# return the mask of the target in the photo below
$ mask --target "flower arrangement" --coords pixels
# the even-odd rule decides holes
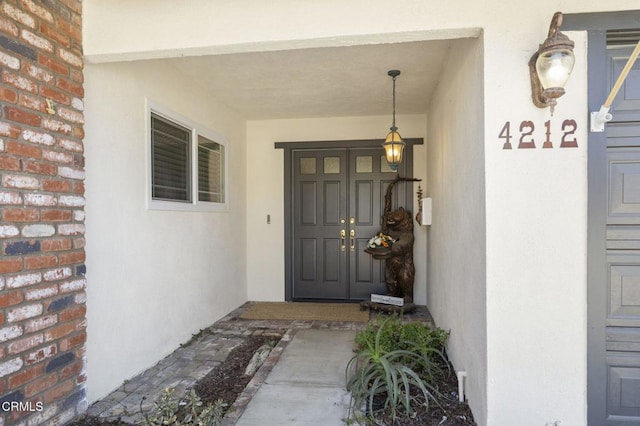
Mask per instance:
[[[380,232],[369,240],[367,246],[369,248],[390,248],[395,241],[392,237],[381,232]]]

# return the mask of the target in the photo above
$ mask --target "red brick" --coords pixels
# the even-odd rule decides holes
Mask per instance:
[[[10,157],[0,156],[0,170],[8,170],[17,171],[21,169],[21,167],[20,160],[16,158],[12,157]]]
[[[28,384],[25,388],[25,397],[29,398],[42,392],[54,386],[59,382],[58,378],[56,374],[50,374],[34,381]]]
[[[86,306],[81,305],[70,308],[64,310],[59,313],[59,321],[64,322],[70,321],[75,319],[84,318],[86,311]]]
[[[20,127],[18,127],[9,123],[4,122],[0,122],[0,135],[9,137],[13,138],[17,138],[20,135],[21,131]]]
[[[74,127],[71,135],[76,138],[81,139],[83,139],[85,135],[84,130],[82,127]]]
[[[79,15],[81,15],[82,11],[82,2],[77,0],[59,0],[60,2],[64,4],[70,9],[74,12]]]
[[[81,333],[61,340],[59,342],[60,351],[63,352],[67,351],[72,348],[83,345],[86,341],[86,332]]]
[[[48,22],[53,22],[54,18],[51,12],[45,8],[39,5],[37,0],[22,0],[22,4],[28,11],[37,16]]]
[[[60,265],[65,265],[69,264],[82,263],[86,260],[86,254],[82,251],[75,252],[62,253],[58,256]]]
[[[74,182],[72,192],[76,194],[84,194],[85,190],[85,187],[84,182]]]
[[[80,249],[85,247],[85,239],[81,237],[73,240],[73,245],[75,249]]]
[[[83,364],[82,360],[79,360],[63,368],[60,372],[60,379],[63,380],[79,375],[83,369]]]
[[[42,183],[44,190],[48,192],[71,192],[72,186],[70,182],[59,180],[51,180],[45,179]]]
[[[40,287],[32,287],[26,290],[24,295],[25,299],[30,300],[37,300],[44,299],[55,296],[58,292],[58,286],[55,284],[51,284]]]
[[[40,94],[46,98],[50,98],[56,102],[66,105],[71,105],[71,97],[68,95],[59,91],[46,86],[40,86]]]
[[[45,392],[44,397],[45,404],[51,403],[55,401],[64,395],[69,393],[73,390],[74,386],[74,380],[69,380]]]
[[[42,220],[46,222],[51,222],[70,221],[72,218],[72,212],[69,210],[43,210],[41,214]]]
[[[0,394],[5,394],[5,392],[7,388],[7,384],[6,380],[0,380]]]
[[[47,83],[51,83],[54,79],[53,74],[48,71],[36,66],[32,64],[23,64],[23,72],[36,79],[43,82]]]
[[[70,322],[61,324],[57,326],[51,328],[45,331],[45,341],[48,342],[54,341],[71,334],[75,332],[79,329],[79,322]]]
[[[53,255],[46,255],[42,256],[38,256],[26,257],[24,260],[25,269],[31,270],[54,267],[57,266],[57,257]]]
[[[25,356],[25,361],[27,365],[32,365],[54,356],[58,353],[56,344],[51,344],[51,345],[38,349],[30,353]]]
[[[9,387],[14,389],[17,387],[21,386],[30,381],[40,376],[44,373],[44,365],[40,364],[23,370],[15,374],[9,378]]]
[[[72,246],[71,240],[67,239],[57,239],[55,240],[43,240],[41,244],[41,251],[45,252],[54,251],[58,251],[71,250]]]
[[[39,115],[20,109],[12,107],[6,106],[4,108],[4,114],[5,118],[11,121],[17,122],[35,127],[39,127],[41,124],[41,118]]]
[[[0,309],[3,308],[21,303],[23,300],[23,295],[21,290],[16,290],[14,291],[0,294]]]
[[[7,320],[10,322],[16,322],[21,321],[27,319],[36,317],[42,314],[44,308],[41,303],[36,303],[28,305],[23,305],[7,310]]]
[[[0,259],[0,274],[10,273],[15,272],[21,271],[23,268],[23,263],[21,259]]]
[[[53,71],[57,74],[64,75],[68,75],[69,68],[65,65],[50,57],[40,54],[39,53],[38,58],[39,64]]]
[[[60,32],[54,27],[44,22],[40,24],[40,29],[43,35],[44,35],[58,43],[69,48],[70,42],[69,36]]]
[[[74,81],[79,83],[83,83],[84,82],[84,78],[83,74],[81,70],[73,69],[71,69],[70,72],[70,78]]]
[[[0,325],[1,327],[4,323],[5,322],[4,317],[4,313],[0,311]],[[4,357],[2,356],[0,356],[0,359]]]
[[[27,333],[38,331],[48,328],[56,324],[58,320],[57,315],[53,314],[55,315],[50,315],[42,316],[28,320],[25,323],[24,331]]]
[[[8,349],[10,354],[17,354],[34,348],[44,343],[44,336],[40,333],[41,334],[32,335],[18,340],[14,340],[8,345]]]
[[[40,219],[39,210],[33,209],[12,209],[8,208],[3,210],[2,215],[3,220],[7,222],[35,222]]]
[[[1,31],[14,37],[17,37],[19,33],[18,27],[10,20],[9,20],[4,17],[0,17],[0,31]]]
[[[35,97],[23,94],[19,95],[19,106],[43,113],[47,113],[47,105],[45,100],[39,97]]]
[[[70,36],[73,40],[78,42],[82,41],[82,31],[79,26],[75,26],[65,21],[60,20],[57,24],[57,28],[64,32],[66,34]]]
[[[31,158],[41,158],[42,154],[41,148],[35,146],[14,141],[7,141],[5,144],[5,149],[8,154]]]
[[[11,103],[16,103],[18,98],[17,93],[14,91],[8,88],[4,87],[0,87],[0,100]]]
[[[31,161],[27,160],[24,164],[24,168],[26,172],[34,174],[53,176],[57,175],[58,169],[56,165],[48,163],[36,161]]]
[[[2,72],[2,81],[6,84],[21,90],[24,90],[34,94],[37,93],[38,85],[37,83],[31,80],[20,75],[8,72]]]
[[[67,92],[69,92],[81,98],[85,97],[84,96],[84,90],[82,86],[75,83],[69,80],[64,79],[59,77],[56,87]]]

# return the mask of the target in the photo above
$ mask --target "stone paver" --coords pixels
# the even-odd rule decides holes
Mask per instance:
[[[175,388],[176,395],[183,395],[200,379],[225,360],[229,353],[249,336],[267,334],[282,336],[280,341],[226,414],[223,426],[231,426],[236,423],[255,394],[263,383],[298,330],[313,329],[345,330],[356,331],[363,329],[367,324],[350,322],[255,320],[243,320],[238,317],[250,306],[248,302],[215,323],[190,342],[182,346],[150,368],[139,375],[128,380],[106,397],[92,404],[86,414],[108,420],[119,420],[133,424],[140,424],[143,420],[139,409],[149,410],[155,400],[159,398],[165,388],[170,386]],[[410,315],[413,319],[433,323],[426,309],[420,310]]]

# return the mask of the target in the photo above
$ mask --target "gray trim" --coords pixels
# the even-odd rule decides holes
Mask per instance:
[[[587,299],[587,377],[588,425],[601,425],[605,423],[607,397],[605,322],[607,294],[605,285],[607,281],[606,254],[606,208],[607,204],[606,145],[606,132],[598,133],[588,132],[588,159],[587,252],[588,256]],[[605,79],[607,74],[606,63],[606,30],[632,29],[640,28],[640,10],[618,12],[568,14],[564,16],[562,31],[586,30],[588,35],[588,111],[598,111],[608,95]]]
[[[626,11],[606,12],[581,13],[577,14],[564,14],[561,30],[565,31],[576,30],[598,31],[602,30],[625,29],[633,29],[640,28],[640,10],[630,10]]]
[[[304,150],[338,149],[361,148],[380,148],[385,140],[379,139],[372,140],[319,141],[301,142],[274,142],[275,149],[284,149],[284,211],[285,281],[285,301],[292,301],[293,287],[292,243],[293,227],[293,169],[292,165],[293,151]],[[406,143],[405,154],[406,173],[408,178],[413,176],[413,145],[420,145],[424,143],[423,138],[409,138],[403,139]],[[407,189],[407,200],[413,200],[413,194],[410,194],[411,185],[406,185]]]
[[[276,149],[310,149],[314,150],[334,148],[376,148],[381,147],[384,142],[382,139],[375,139],[371,140],[355,140],[333,141],[289,142],[275,142],[274,144]],[[405,142],[408,149],[414,145],[421,145],[424,143],[422,138],[408,138],[402,140]]]

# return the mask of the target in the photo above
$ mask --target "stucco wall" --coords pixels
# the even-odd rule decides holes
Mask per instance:
[[[479,138],[484,128],[482,64],[482,39],[469,39],[457,44],[457,48],[451,51],[430,107],[427,158],[428,183],[426,193],[433,201],[433,223],[428,229],[428,292],[429,308],[438,326],[451,331],[447,349],[457,371],[467,371],[466,394],[478,424],[486,423],[486,396],[484,391],[487,379],[486,308],[486,247],[484,175],[484,145]]]
[[[515,424],[536,425],[557,421],[570,425],[586,425],[586,338],[587,334],[586,277],[586,156],[588,123],[587,114],[586,57],[585,34],[581,32],[566,32],[575,42],[576,65],[553,117],[547,109],[536,109],[529,98],[530,89],[525,66],[532,52],[524,49],[525,42],[514,40],[514,63],[504,64],[502,72],[508,75],[524,75],[521,79],[506,84],[485,74],[485,148],[487,239],[487,376],[488,424],[505,425]],[[518,149],[522,120],[530,120],[535,126],[536,149]],[[577,127],[574,135],[568,135],[568,140],[576,139],[577,148],[560,148],[564,120],[575,120]],[[485,40],[485,68],[503,56],[502,50],[497,48],[497,41]],[[513,150],[502,150],[505,140],[497,137],[507,121],[511,122]],[[552,148],[543,149],[546,121],[550,121]],[[497,96],[504,104],[492,101]],[[500,96],[506,90],[511,96]]]
[[[192,82],[184,81],[169,68],[143,62],[89,66],[85,67],[86,109],[92,112],[86,118],[87,253],[87,278],[92,284],[87,290],[88,319],[87,386],[90,401],[103,396],[128,378],[153,364],[187,340],[194,334],[246,301],[245,237],[245,123],[241,118],[203,94]],[[146,188],[146,97],[225,136],[229,141],[228,151],[230,162],[230,209],[226,212],[184,212],[147,210],[145,206]]]
[[[249,121],[247,127],[247,204],[249,208],[247,215],[247,233],[249,240],[247,251],[247,289],[249,300],[283,301],[284,295],[284,150],[274,148],[274,142],[368,139],[380,139],[385,137],[390,124],[388,116],[382,117],[358,117]],[[416,239],[414,249],[416,272],[414,296],[417,303],[426,304],[426,229],[416,226],[415,233]],[[426,138],[426,117],[422,115],[398,115],[396,121],[403,138]],[[415,145],[414,150],[414,177],[425,179],[425,145]],[[270,250],[265,250],[262,244],[251,242],[268,242]],[[267,224],[266,217],[271,214],[271,224]],[[410,206],[413,212],[417,211],[415,206]]]

